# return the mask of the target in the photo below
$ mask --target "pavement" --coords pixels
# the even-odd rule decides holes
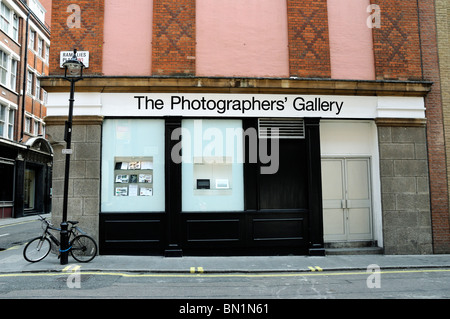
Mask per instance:
[[[327,271],[367,271],[370,265],[376,265],[380,270],[407,269],[450,268],[450,254],[416,255],[339,255],[315,256],[247,256],[217,257],[190,256],[176,257],[150,256],[100,255],[89,263],[79,263],[69,256],[69,264],[62,266],[56,255],[51,253],[42,261],[35,263],[28,263],[23,256],[23,249],[25,245],[19,245],[0,252],[0,274],[15,273],[46,272],[57,272],[66,271],[75,265],[81,266],[80,271],[119,272],[160,273],[265,273]],[[15,223],[25,221],[29,218],[36,220],[36,216],[17,219],[0,220],[0,226],[9,223]],[[378,268],[370,268],[374,271]]]

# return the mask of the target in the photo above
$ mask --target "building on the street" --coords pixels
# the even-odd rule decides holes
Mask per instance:
[[[450,183],[448,178],[450,170],[450,41],[449,37],[450,27],[450,2],[443,0],[435,1],[437,37],[439,52],[439,67],[440,77],[432,81],[440,85],[441,93],[442,113],[444,128],[446,166],[447,172],[442,172],[443,176],[447,176],[447,183]],[[436,215],[435,222],[433,222],[433,231],[437,242],[436,246],[439,251],[446,252],[450,252],[450,219],[448,213],[445,212],[445,207],[443,207],[442,213]],[[450,184],[446,184],[441,191],[446,191],[450,193]],[[444,177],[441,182],[445,182]]]
[[[33,214],[51,212],[51,178],[53,151],[51,146],[45,138],[46,125],[43,119],[46,115],[45,102],[47,98],[47,94],[40,84],[40,77],[49,74],[50,28],[46,20],[46,8],[37,0],[20,1],[12,0],[0,0],[0,7],[0,168],[0,218],[15,218]]]
[[[75,48],[86,66],[84,79],[76,84],[69,195],[69,219],[79,219],[99,241],[100,254],[136,253],[175,256],[186,254],[273,254],[290,253],[318,255],[348,247],[391,254],[428,254],[448,251],[448,227],[438,234],[439,220],[449,217],[443,134],[442,107],[438,81],[433,1],[365,0],[214,0],[141,0],[123,1],[115,0],[75,1],[63,0],[52,3],[52,45],[49,76],[42,77],[41,85],[48,93],[46,127],[54,152],[52,212],[55,224],[60,222],[64,179],[64,131],[67,118],[70,83],[63,79],[62,60]]]

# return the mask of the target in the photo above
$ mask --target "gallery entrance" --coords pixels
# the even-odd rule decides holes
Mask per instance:
[[[103,148],[103,156],[111,159],[108,169],[111,177],[104,182],[115,186],[102,188],[102,211],[100,215],[100,253],[105,254],[163,254],[167,256],[198,255],[262,255],[285,254],[321,254],[323,247],[321,198],[319,121],[315,119],[197,119],[167,118],[129,121],[105,120],[103,137],[107,139],[120,129],[121,136],[150,135],[144,131],[153,126],[152,136],[159,140],[158,145],[150,146],[147,139],[138,139],[142,145],[131,145],[124,148],[144,150],[140,153],[128,158],[116,150],[123,150],[118,141],[103,141],[108,146]],[[129,170],[129,162],[133,162],[133,172]],[[139,211],[131,211],[141,203]],[[146,172],[142,171],[143,162],[147,168]],[[160,127],[158,135],[155,129],[156,125]]]

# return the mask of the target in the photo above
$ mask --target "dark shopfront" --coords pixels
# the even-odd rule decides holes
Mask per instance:
[[[167,256],[177,256],[193,254],[218,255],[323,254],[323,236],[319,123],[318,118],[211,118],[205,119],[173,117],[155,119],[105,118],[103,124],[102,157],[102,197],[99,240],[101,254],[163,254]],[[274,132],[279,133],[279,139],[273,136]]]
[[[49,142],[39,136],[28,140],[25,144],[21,144],[6,140],[1,140],[0,145],[0,172],[1,176],[0,181],[0,218],[16,218],[30,215],[51,213],[51,189],[53,152]]]

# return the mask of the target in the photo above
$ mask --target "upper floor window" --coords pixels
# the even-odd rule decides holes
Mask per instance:
[[[41,57],[43,57],[43,42],[44,42],[40,37],[38,40],[38,55]]]
[[[45,22],[45,18],[46,10],[38,0],[29,0],[28,3],[29,7],[42,22]]]
[[[39,133],[39,122],[35,119],[34,118],[33,129],[33,133],[34,135],[38,135]]]
[[[36,96],[35,96],[37,100],[40,100],[41,98],[41,91],[40,80],[38,79],[36,79]]]
[[[15,109],[11,109],[10,107],[9,112],[8,126],[7,133],[7,138],[9,139],[13,139],[14,124],[15,114]]]
[[[45,51],[45,60],[48,64],[49,62],[50,47],[47,45],[46,46]]]
[[[6,116],[7,112],[7,106],[0,104],[0,136],[4,138],[6,126],[7,120]]]
[[[28,70],[27,77],[27,93],[30,95],[34,94],[33,93],[33,73],[29,71]]]
[[[30,36],[30,40],[29,45],[30,49],[35,50],[35,43],[36,33],[35,31],[31,31],[29,34]]]
[[[48,93],[44,90],[43,89],[42,96],[42,101],[45,106],[48,102]]]
[[[0,137],[8,138],[9,139],[13,139],[14,120],[15,118],[15,109],[11,108],[4,104],[0,104]]]
[[[16,13],[7,6],[2,1],[0,8],[0,29],[5,33],[10,36],[13,40],[18,41],[19,27],[19,19]]]
[[[31,134],[31,117],[26,115],[25,118],[25,130],[23,130],[27,133]]]
[[[18,41],[19,27],[19,20],[18,16],[14,13],[13,15],[12,30],[12,38],[16,41]]]
[[[6,52],[0,49],[0,84],[5,87],[13,91],[17,92],[17,78],[18,62],[13,55],[9,54]]]
[[[2,1],[0,11],[0,17],[1,21],[0,22],[0,26],[1,30],[7,34],[9,34],[10,21],[11,17],[11,11]]]
[[[11,62],[11,72],[10,85],[12,90],[16,91],[17,72],[17,67],[18,63],[17,60],[12,59]]]
[[[7,84],[8,66],[8,55],[4,52],[0,50],[0,82],[1,84],[6,86]]]

